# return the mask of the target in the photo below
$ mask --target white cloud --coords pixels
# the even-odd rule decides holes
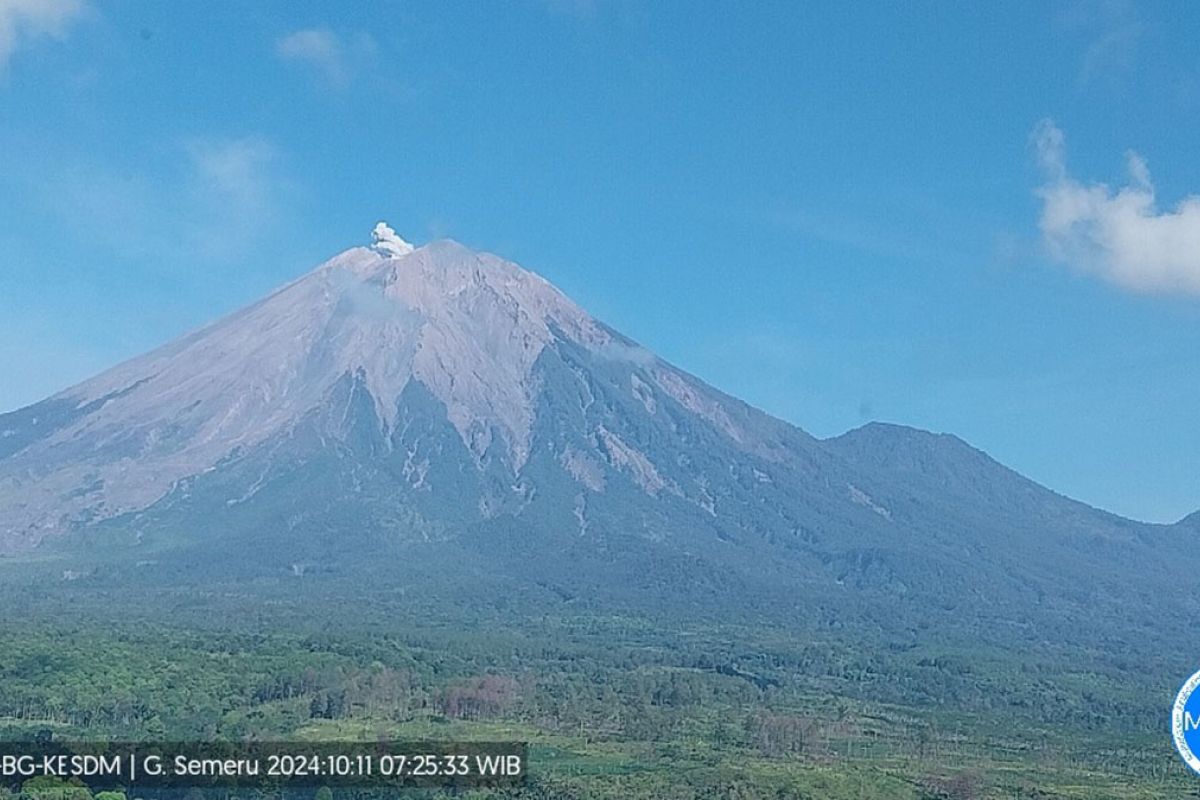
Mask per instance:
[[[1129,177],[1127,185],[1115,189],[1103,183],[1083,183],[1071,177],[1066,168],[1064,134],[1049,120],[1045,120],[1034,130],[1034,142],[1046,182],[1036,191],[1043,203],[1040,224],[1044,244],[1053,260],[1085,273],[1095,275],[1125,288],[1145,292],[1174,292],[1200,294],[1200,197],[1192,195],[1181,200],[1173,210],[1159,211],[1149,170],[1144,159],[1132,151],[1127,154]]]
[[[62,37],[69,23],[84,11],[83,0],[0,0],[0,72],[4,69],[16,49],[26,40],[45,35]]]
[[[183,218],[190,222],[191,236],[213,257],[225,257],[245,249],[275,223],[295,188],[280,174],[278,152],[270,142],[260,137],[252,136],[247,138],[194,140],[184,145],[189,161],[186,172],[188,179],[182,199],[185,210]]]
[[[298,30],[278,40],[276,44],[276,54],[285,60],[306,63],[319,71],[329,83],[340,87],[348,82],[350,72],[344,47],[339,37],[327,28]]]
[[[231,203],[246,211],[261,209],[269,200],[271,182],[269,172],[271,163],[275,160],[275,149],[266,141],[255,136],[241,139],[221,141],[194,141],[187,147],[198,180],[202,188],[213,193],[221,203]]]
[[[1141,16],[1141,10],[1130,0],[1080,0],[1065,8],[1059,19],[1067,33],[1082,37],[1082,53],[1079,76],[1083,85],[1102,81],[1119,85],[1130,75],[1138,60],[1138,55],[1147,26]]]

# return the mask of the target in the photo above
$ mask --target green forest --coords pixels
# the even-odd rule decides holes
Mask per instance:
[[[892,638],[866,624],[792,624],[680,611],[606,613],[584,606],[523,606],[512,598],[491,598],[466,605],[338,582],[269,581],[212,588],[112,586],[74,579],[49,587],[20,581],[5,584],[0,654],[0,737],[123,740],[352,740],[527,741],[531,774],[523,788],[453,796],[531,798],[897,798],[959,800],[978,798],[1140,798],[1196,796],[1195,780],[1172,752],[1165,723],[1174,689],[1133,663],[1052,644],[1020,653],[927,632],[918,643]],[[0,789],[0,798],[45,799],[50,792],[88,793],[35,781]],[[418,790],[413,797],[451,796]]]

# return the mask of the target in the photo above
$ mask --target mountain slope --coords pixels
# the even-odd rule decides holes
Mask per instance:
[[[782,464],[805,452],[825,456],[810,437],[712,390],[595,321],[544,280],[503,260],[442,241],[419,249],[396,246],[394,236],[368,248],[353,248],[243,311],[28,408],[0,418],[0,546],[14,550],[92,523],[147,508],[208,471],[284,451],[315,449],[369,435],[383,463],[399,462],[399,482],[419,491],[431,488],[431,474],[453,462],[460,474],[511,483],[495,497],[478,500],[484,517],[519,493],[520,477],[531,457],[536,424],[557,425],[558,431],[537,431],[572,484],[587,494],[603,494],[616,476],[649,497],[672,497],[713,514],[714,497],[703,469],[657,462],[645,454],[644,445],[680,449],[681,437],[710,438],[766,464]],[[260,482],[253,481],[228,502],[245,503]],[[629,426],[638,417],[655,420],[655,425]],[[412,431],[438,421],[422,438]],[[695,458],[672,451],[669,461]],[[434,437],[437,454],[423,451]],[[601,394],[607,403],[590,409]]]
[[[505,260],[446,241],[415,248],[381,225],[372,247],[351,248],[252,306],[26,409],[0,416],[0,552],[56,551],[77,559],[105,554],[107,569],[147,578],[193,574],[201,567],[221,575],[380,574],[379,581],[438,579],[477,589],[493,579],[516,591],[536,587],[556,598],[692,602],[698,597],[778,615],[870,613],[883,625],[905,628],[934,613],[1064,621],[1112,611],[1146,620],[1192,608],[1187,598],[1158,598],[1160,588],[1187,568],[1162,530],[1093,510],[1028,481],[957,439],[875,424],[824,442],[764,414],[663,361],[593,318],[541,278]]]
[[[968,558],[963,567],[975,591],[985,591],[997,608],[1008,606],[1025,618],[1040,605],[1064,614],[1068,610],[1055,602],[1066,601],[1077,619],[1127,619],[1132,608],[1171,607],[1171,615],[1195,613],[1195,604],[1169,590],[1174,581],[1185,580],[1193,552],[1170,528],[1131,521],[1066,498],[1010,470],[953,435],[931,433],[901,426],[873,423],[823,442],[829,449],[873,476],[899,527],[923,531],[922,556],[957,549]]]

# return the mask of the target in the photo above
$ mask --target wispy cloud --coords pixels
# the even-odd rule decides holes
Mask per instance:
[[[256,240],[277,221],[286,195],[287,183],[278,168],[279,155],[274,145],[262,137],[253,136],[236,139],[199,139],[189,141],[184,147],[189,157],[187,195],[183,199],[193,230],[192,234],[200,247],[216,257],[232,256]]]
[[[373,56],[377,48],[374,38],[369,34],[360,32],[345,40],[327,28],[313,28],[294,31],[276,41],[276,53],[282,60],[306,65],[315,71],[330,86],[343,87],[349,84],[356,68],[361,66],[363,61]]]
[[[291,207],[290,200],[299,193],[285,171],[279,151],[269,140],[255,136],[240,138],[198,137],[148,150],[145,158],[136,166],[123,159],[108,158],[94,151],[27,151],[21,159],[0,153],[0,191],[18,192],[40,208],[50,222],[60,223],[71,238],[136,259],[182,248],[206,263],[232,262],[267,237]]]
[[[340,41],[334,33],[327,29],[307,29],[294,32],[278,40],[276,44],[276,52],[284,60],[305,63],[315,68],[331,83],[341,85],[348,81],[348,72]]]
[[[234,205],[239,212],[260,213],[272,202],[272,180],[269,172],[276,155],[275,148],[266,140],[256,136],[232,140],[194,140],[186,146],[198,184],[204,191],[212,194],[221,205]]]
[[[13,55],[23,42],[41,36],[62,37],[70,23],[83,13],[85,6],[82,0],[0,0],[0,74],[4,71]]]
[[[541,0],[544,6],[554,12],[580,17],[591,17],[597,12],[597,0]]]
[[[1130,0],[1080,0],[1065,13],[1062,19],[1067,29],[1084,37],[1079,72],[1080,81],[1085,84],[1101,81],[1120,82],[1135,66],[1146,26],[1138,10]]]
[[[927,264],[959,262],[972,258],[977,246],[969,232],[957,226],[942,225],[937,222],[953,212],[928,198],[916,199],[906,196],[897,198],[880,194],[870,205],[826,204],[824,208],[810,201],[804,205],[783,204],[765,211],[765,221],[810,239],[885,258]]]
[[[1046,182],[1036,191],[1043,203],[1040,226],[1044,244],[1054,260],[1084,273],[1096,275],[1115,284],[1136,291],[1200,294],[1200,197],[1192,195],[1183,199],[1170,211],[1159,210],[1147,163],[1137,152],[1127,152],[1129,183],[1116,189],[1100,182],[1084,183],[1071,177],[1066,166],[1064,133],[1050,120],[1044,120],[1036,128],[1032,137]]]

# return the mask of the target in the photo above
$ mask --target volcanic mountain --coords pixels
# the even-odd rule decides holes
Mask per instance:
[[[185,501],[197,483],[211,484],[235,473],[254,480],[228,484],[227,510],[255,504],[282,476],[316,460],[333,459],[352,485],[340,487],[348,498],[377,489],[413,514],[397,537],[451,534],[454,524],[522,513],[541,496],[566,489],[569,501],[562,508],[576,536],[590,526],[589,504],[629,493],[648,499],[656,517],[684,510],[714,525],[762,493],[744,490],[798,479],[823,452],[814,439],[702,384],[594,319],[542,278],[500,258],[442,240],[415,250],[381,223],[373,246],[349,249],[249,308],[26,409],[0,417],[0,544],[12,551],[91,524]],[[844,486],[836,505],[857,509]]]
[[[1100,608],[1163,610],[1155,587],[1184,573],[1190,560],[1175,549],[1191,526],[1150,526],[1119,518],[1064,498],[1010,471],[955,437],[877,423],[824,442],[703,383],[596,320],[545,280],[499,257],[443,240],[414,248],[381,222],[370,246],[350,248],[252,306],[29,407],[0,417],[0,552],[106,553],[118,562],[186,572],[200,554],[231,569],[283,575],[390,563],[474,578],[489,572],[563,596],[757,597],[765,604],[812,611],[853,593],[883,601],[1018,614],[1051,602],[1085,617]]]

